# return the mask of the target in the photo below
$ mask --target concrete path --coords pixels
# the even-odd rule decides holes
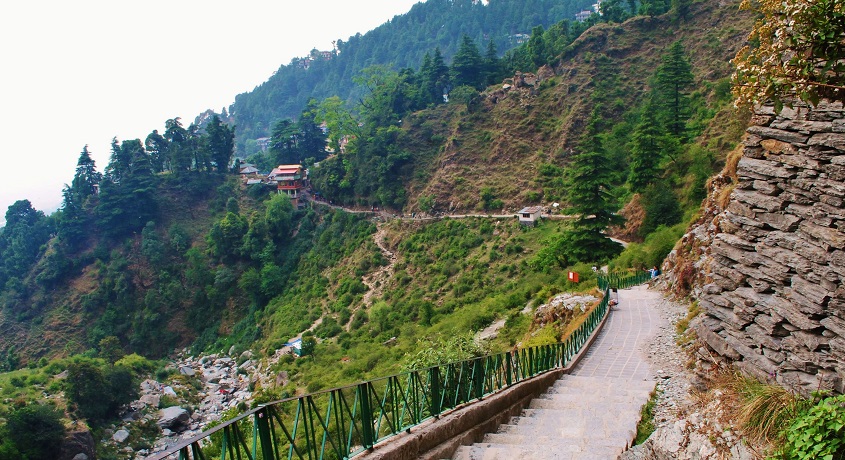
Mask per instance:
[[[662,299],[659,293],[647,290],[646,285],[618,291],[619,304],[614,307],[602,331],[579,365],[571,373],[562,377],[542,396],[532,401],[520,416],[512,418],[508,424],[500,426],[498,432],[485,435],[483,442],[458,448],[453,458],[457,460],[568,459],[614,459],[626,449],[635,436],[641,408],[647,401],[655,385],[642,348],[649,338],[656,333],[663,320],[656,309]]]

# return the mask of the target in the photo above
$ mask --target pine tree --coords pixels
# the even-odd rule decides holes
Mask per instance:
[[[500,81],[501,74],[503,69],[501,59],[499,59],[497,50],[494,42],[491,39],[488,43],[484,58],[484,67],[485,85],[491,85]]]
[[[579,151],[573,155],[568,171],[567,184],[569,204],[569,212],[578,216],[570,229],[563,236],[568,259],[576,261],[591,262],[603,262],[613,257],[621,251],[621,245],[609,239],[604,233],[610,225],[621,224],[622,218],[615,213],[610,187],[614,172],[614,165],[609,161],[602,145],[600,107],[595,107],[585,133],[579,146]]]
[[[152,167],[154,172],[159,173],[170,169],[169,166],[168,149],[169,143],[157,130],[153,130],[151,134],[149,134],[145,140],[145,148],[149,155]]]
[[[71,187],[76,195],[83,201],[89,197],[95,195],[99,184],[102,178],[102,174],[96,171],[95,163],[90,154],[86,145],[80,155],[78,160],[75,175]]]
[[[214,115],[206,128],[208,149],[210,157],[215,164],[218,172],[224,173],[228,170],[228,166],[233,154],[234,148],[234,136],[235,138],[234,128],[222,123],[219,116]]]
[[[90,199],[95,196],[103,175],[96,171],[95,163],[90,154],[86,145],[80,155],[77,163],[76,172],[70,186],[65,186],[62,192],[63,196],[63,201],[58,230],[59,239],[71,249],[75,248],[84,238],[86,227],[90,220]]]
[[[661,65],[657,69],[655,77],[656,84],[655,89],[668,132],[683,139],[686,131],[686,122],[689,118],[689,98],[687,92],[694,82],[691,66],[680,41],[676,41],[670,47],[667,53],[663,56]]]
[[[455,86],[467,86],[478,87],[482,84],[484,63],[477,46],[473,40],[468,36],[464,34],[459,48],[453,58],[451,69],[452,76]]]
[[[631,142],[630,171],[628,181],[631,191],[636,193],[641,192],[658,177],[659,167],[662,157],[661,141],[663,133],[655,113],[655,106],[649,102],[643,109],[640,122],[635,128],[631,136]]]

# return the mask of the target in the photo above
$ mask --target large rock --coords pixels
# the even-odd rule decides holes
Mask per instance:
[[[123,429],[121,429],[114,433],[112,437],[112,440],[118,443],[122,443],[124,442],[129,438],[130,434],[127,430]]]
[[[181,429],[187,428],[187,424],[190,419],[190,415],[187,410],[178,406],[173,406],[160,410],[157,425],[163,429],[169,429],[173,431],[181,431]]]
[[[61,455],[58,460],[74,460],[87,459],[92,460],[96,458],[95,449],[95,442],[89,430],[85,429],[76,429],[67,433],[62,443],[61,451]]]

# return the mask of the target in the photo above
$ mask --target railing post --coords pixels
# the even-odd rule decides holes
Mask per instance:
[[[440,376],[440,367],[433,367],[429,369],[430,393],[430,406],[431,416],[438,417],[442,409],[441,407],[442,391],[442,384]]]
[[[477,358],[473,363],[473,374],[472,374],[474,394],[475,398],[481,399],[483,395],[484,379],[484,373],[483,358]]]
[[[505,365],[506,367],[506,382],[507,386],[511,386],[513,382],[513,378],[512,374],[513,370],[512,359],[512,353],[508,351],[505,355],[506,361]]]
[[[365,382],[358,385],[356,389],[359,394],[361,420],[362,422],[362,444],[367,450],[372,450],[376,439],[374,432],[374,422],[368,382]]]
[[[265,460],[277,460],[275,457],[271,432],[269,424],[270,415],[266,407],[254,414],[254,420],[262,451],[262,458]],[[257,459],[257,452],[253,452],[256,456]]]

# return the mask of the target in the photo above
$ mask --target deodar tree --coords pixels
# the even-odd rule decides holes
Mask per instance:
[[[749,38],[749,44],[740,50],[734,60],[736,70],[733,78],[735,95],[739,106],[764,103],[769,100],[773,101],[778,112],[783,106],[784,101],[793,95],[814,105],[822,98],[845,100],[845,3],[841,0],[743,0],[742,8],[759,10],[761,17],[756,23]]]

